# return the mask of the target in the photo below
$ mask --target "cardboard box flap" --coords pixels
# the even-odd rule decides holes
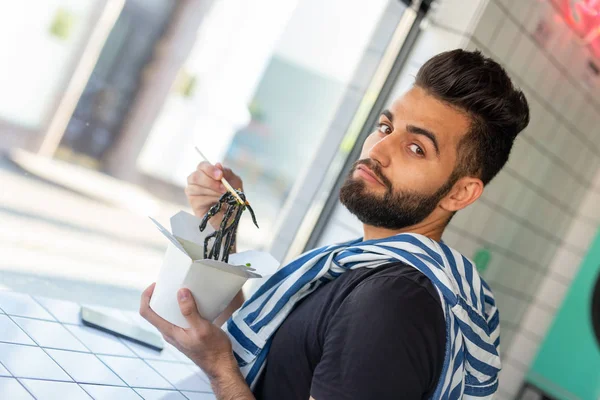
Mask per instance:
[[[204,259],[204,246],[186,240],[178,237],[176,238],[181,244],[184,248],[187,254],[194,260],[200,260]]]
[[[244,266],[248,264],[252,268],[263,277],[274,274],[277,270],[280,264],[273,256],[268,253],[259,251],[250,250],[229,255],[229,264]]]
[[[199,227],[202,219],[184,211],[181,211],[170,218],[171,230],[174,236],[204,247],[204,241],[206,237],[214,232],[213,227],[208,223],[204,231],[200,233]]]
[[[218,269],[222,271],[230,273],[247,278],[261,278],[260,275],[244,267],[232,265],[222,262],[214,260],[206,259],[200,260],[195,260],[193,265],[198,265],[206,266]]]
[[[167,230],[158,222],[153,218],[149,217],[151,220],[157,227],[162,234],[175,246],[181,251],[185,254],[189,256],[188,252],[186,250],[178,240]]]

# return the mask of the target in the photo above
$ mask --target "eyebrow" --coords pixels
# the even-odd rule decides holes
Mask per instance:
[[[391,122],[393,122],[393,114],[387,109],[386,109],[382,111],[381,114],[387,117],[390,121]]]
[[[411,133],[426,136],[433,143],[436,153],[439,158],[440,154],[440,153],[437,139],[434,133],[428,130],[412,125],[407,125],[406,130]]]

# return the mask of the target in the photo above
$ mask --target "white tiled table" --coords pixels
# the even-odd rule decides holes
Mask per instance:
[[[81,399],[112,400],[144,399],[151,400],[204,400],[215,399],[205,375],[188,359],[168,343],[163,351],[159,352],[140,345],[82,325],[79,315],[80,306],[74,303],[45,298],[38,298],[19,293],[0,291],[0,399],[77,400]],[[118,318],[143,325],[147,323],[136,314],[113,309],[100,309]]]

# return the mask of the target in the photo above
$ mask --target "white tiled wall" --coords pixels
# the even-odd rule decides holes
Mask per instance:
[[[600,81],[588,66],[591,56],[588,51],[580,46],[548,0],[440,0],[428,26],[411,53],[410,59],[396,86],[393,98],[409,88],[419,67],[430,57],[442,51],[459,47],[479,50],[503,64],[516,83],[526,94],[531,108],[531,124],[517,139],[508,165],[488,187],[478,203],[456,214],[443,238],[470,258],[478,248],[487,247],[493,256],[484,277],[493,288],[501,312],[502,348],[504,367],[501,376],[499,398],[514,399],[522,384],[524,376],[600,223],[600,134],[596,128],[600,123],[600,104],[596,98]],[[321,245],[362,235],[360,223],[339,204],[321,240]],[[545,38],[539,35],[540,20],[551,33]]]

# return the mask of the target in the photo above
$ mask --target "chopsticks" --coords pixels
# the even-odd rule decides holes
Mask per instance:
[[[243,201],[241,198],[234,189],[224,177],[221,177],[221,182],[226,188],[236,199],[239,203],[241,205],[249,205],[248,201]],[[210,162],[204,154],[200,151],[198,147],[195,146],[195,149],[199,154],[206,162],[210,163]]]

